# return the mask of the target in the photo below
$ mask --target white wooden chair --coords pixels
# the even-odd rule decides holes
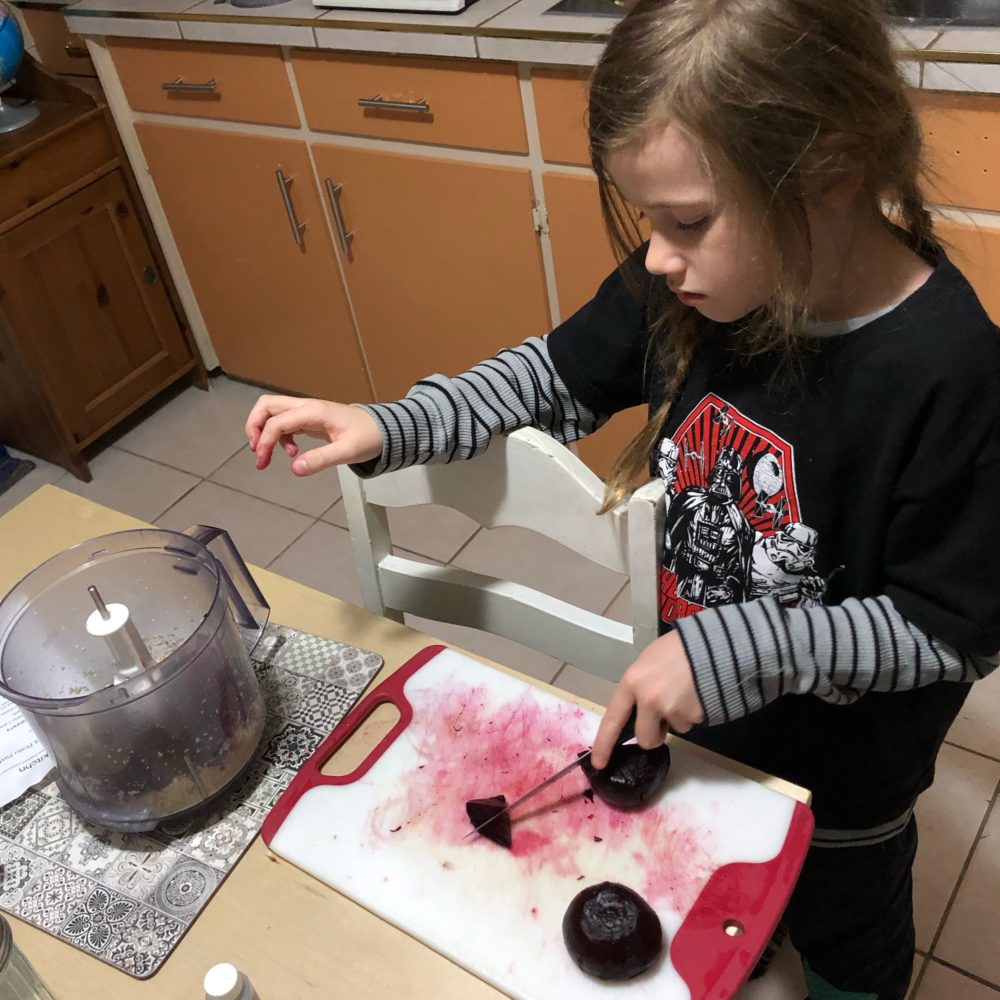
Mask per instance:
[[[664,489],[661,480],[651,480],[610,513],[598,518],[604,484],[573,452],[536,428],[523,428],[494,441],[485,453],[469,461],[415,466],[364,481],[344,466],[339,470],[347,518],[365,606],[373,612],[401,621],[403,611],[425,618],[469,626],[506,637],[608,680],[617,681],[624,669],[657,634],[659,573],[664,521]],[[534,530],[599,564],[630,577],[633,626],[587,611],[532,588],[451,567],[426,564],[392,554],[386,508],[432,503],[459,510],[485,527],[513,525]]]

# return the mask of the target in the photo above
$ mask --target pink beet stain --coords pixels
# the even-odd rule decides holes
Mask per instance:
[[[467,800],[503,794],[510,803],[554,773],[589,745],[580,737],[583,710],[566,702],[542,707],[529,692],[514,700],[497,705],[494,695],[482,686],[457,684],[445,692],[420,692],[413,698],[414,718],[401,738],[412,742],[422,763],[402,777],[406,783],[373,810],[369,827],[374,842],[417,836],[429,843],[499,851],[507,850],[483,838],[465,838],[471,828],[465,808]],[[682,912],[692,905],[713,870],[711,836],[695,828],[683,808],[631,811],[618,810],[583,795],[591,786],[578,769],[528,801],[512,813],[513,855],[526,875],[543,872],[575,879],[592,865],[593,854],[577,856],[584,847],[592,853],[596,836],[609,857],[625,852],[634,858],[645,877],[645,886],[632,886],[654,905],[665,903]],[[403,831],[392,837],[390,831],[401,826]]]

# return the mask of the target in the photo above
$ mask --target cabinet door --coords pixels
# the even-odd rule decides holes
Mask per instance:
[[[548,171],[543,179],[560,313],[566,319],[593,297],[601,282],[614,270],[616,263],[602,220],[596,178]],[[594,434],[579,443],[579,454],[599,475],[607,476],[620,453],[645,423],[648,408],[640,406],[619,413]]]
[[[344,266],[378,400],[398,399],[416,380],[431,372],[454,374],[527,337],[547,332],[550,324],[541,251],[532,216],[533,200],[529,170],[345,148],[316,144],[312,149],[321,181],[341,188],[334,201],[345,228],[353,233]]]
[[[345,401],[371,401],[370,387],[304,142],[147,123],[136,126],[142,148],[213,344],[225,372],[289,391]],[[277,172],[286,177],[284,194]],[[303,227],[297,238],[294,221]]]
[[[25,348],[44,374],[52,402],[77,444],[88,443],[125,412],[165,384],[178,369],[190,365],[191,356],[153,265],[152,253],[137,222],[122,175],[116,170],[0,237],[0,262],[15,327]]]

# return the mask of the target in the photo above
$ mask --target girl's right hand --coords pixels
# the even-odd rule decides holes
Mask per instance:
[[[244,429],[256,458],[256,468],[260,470],[268,467],[274,449],[279,443],[292,459],[292,472],[298,476],[307,476],[336,465],[357,463],[376,458],[382,453],[383,443],[381,431],[375,419],[364,409],[329,401],[282,396],[262,395],[251,410]],[[300,433],[330,440],[328,444],[301,453],[293,436]]]

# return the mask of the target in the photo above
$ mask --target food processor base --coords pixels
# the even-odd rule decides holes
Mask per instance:
[[[204,814],[234,789],[246,776],[257,756],[253,755],[229,781],[213,794],[195,805],[165,816],[140,818],[129,820],[101,813],[88,803],[84,803],[66,787],[57,774],[56,783],[61,795],[70,807],[81,816],[84,821],[93,826],[110,831],[128,833],[144,833],[158,828],[181,823]]]

